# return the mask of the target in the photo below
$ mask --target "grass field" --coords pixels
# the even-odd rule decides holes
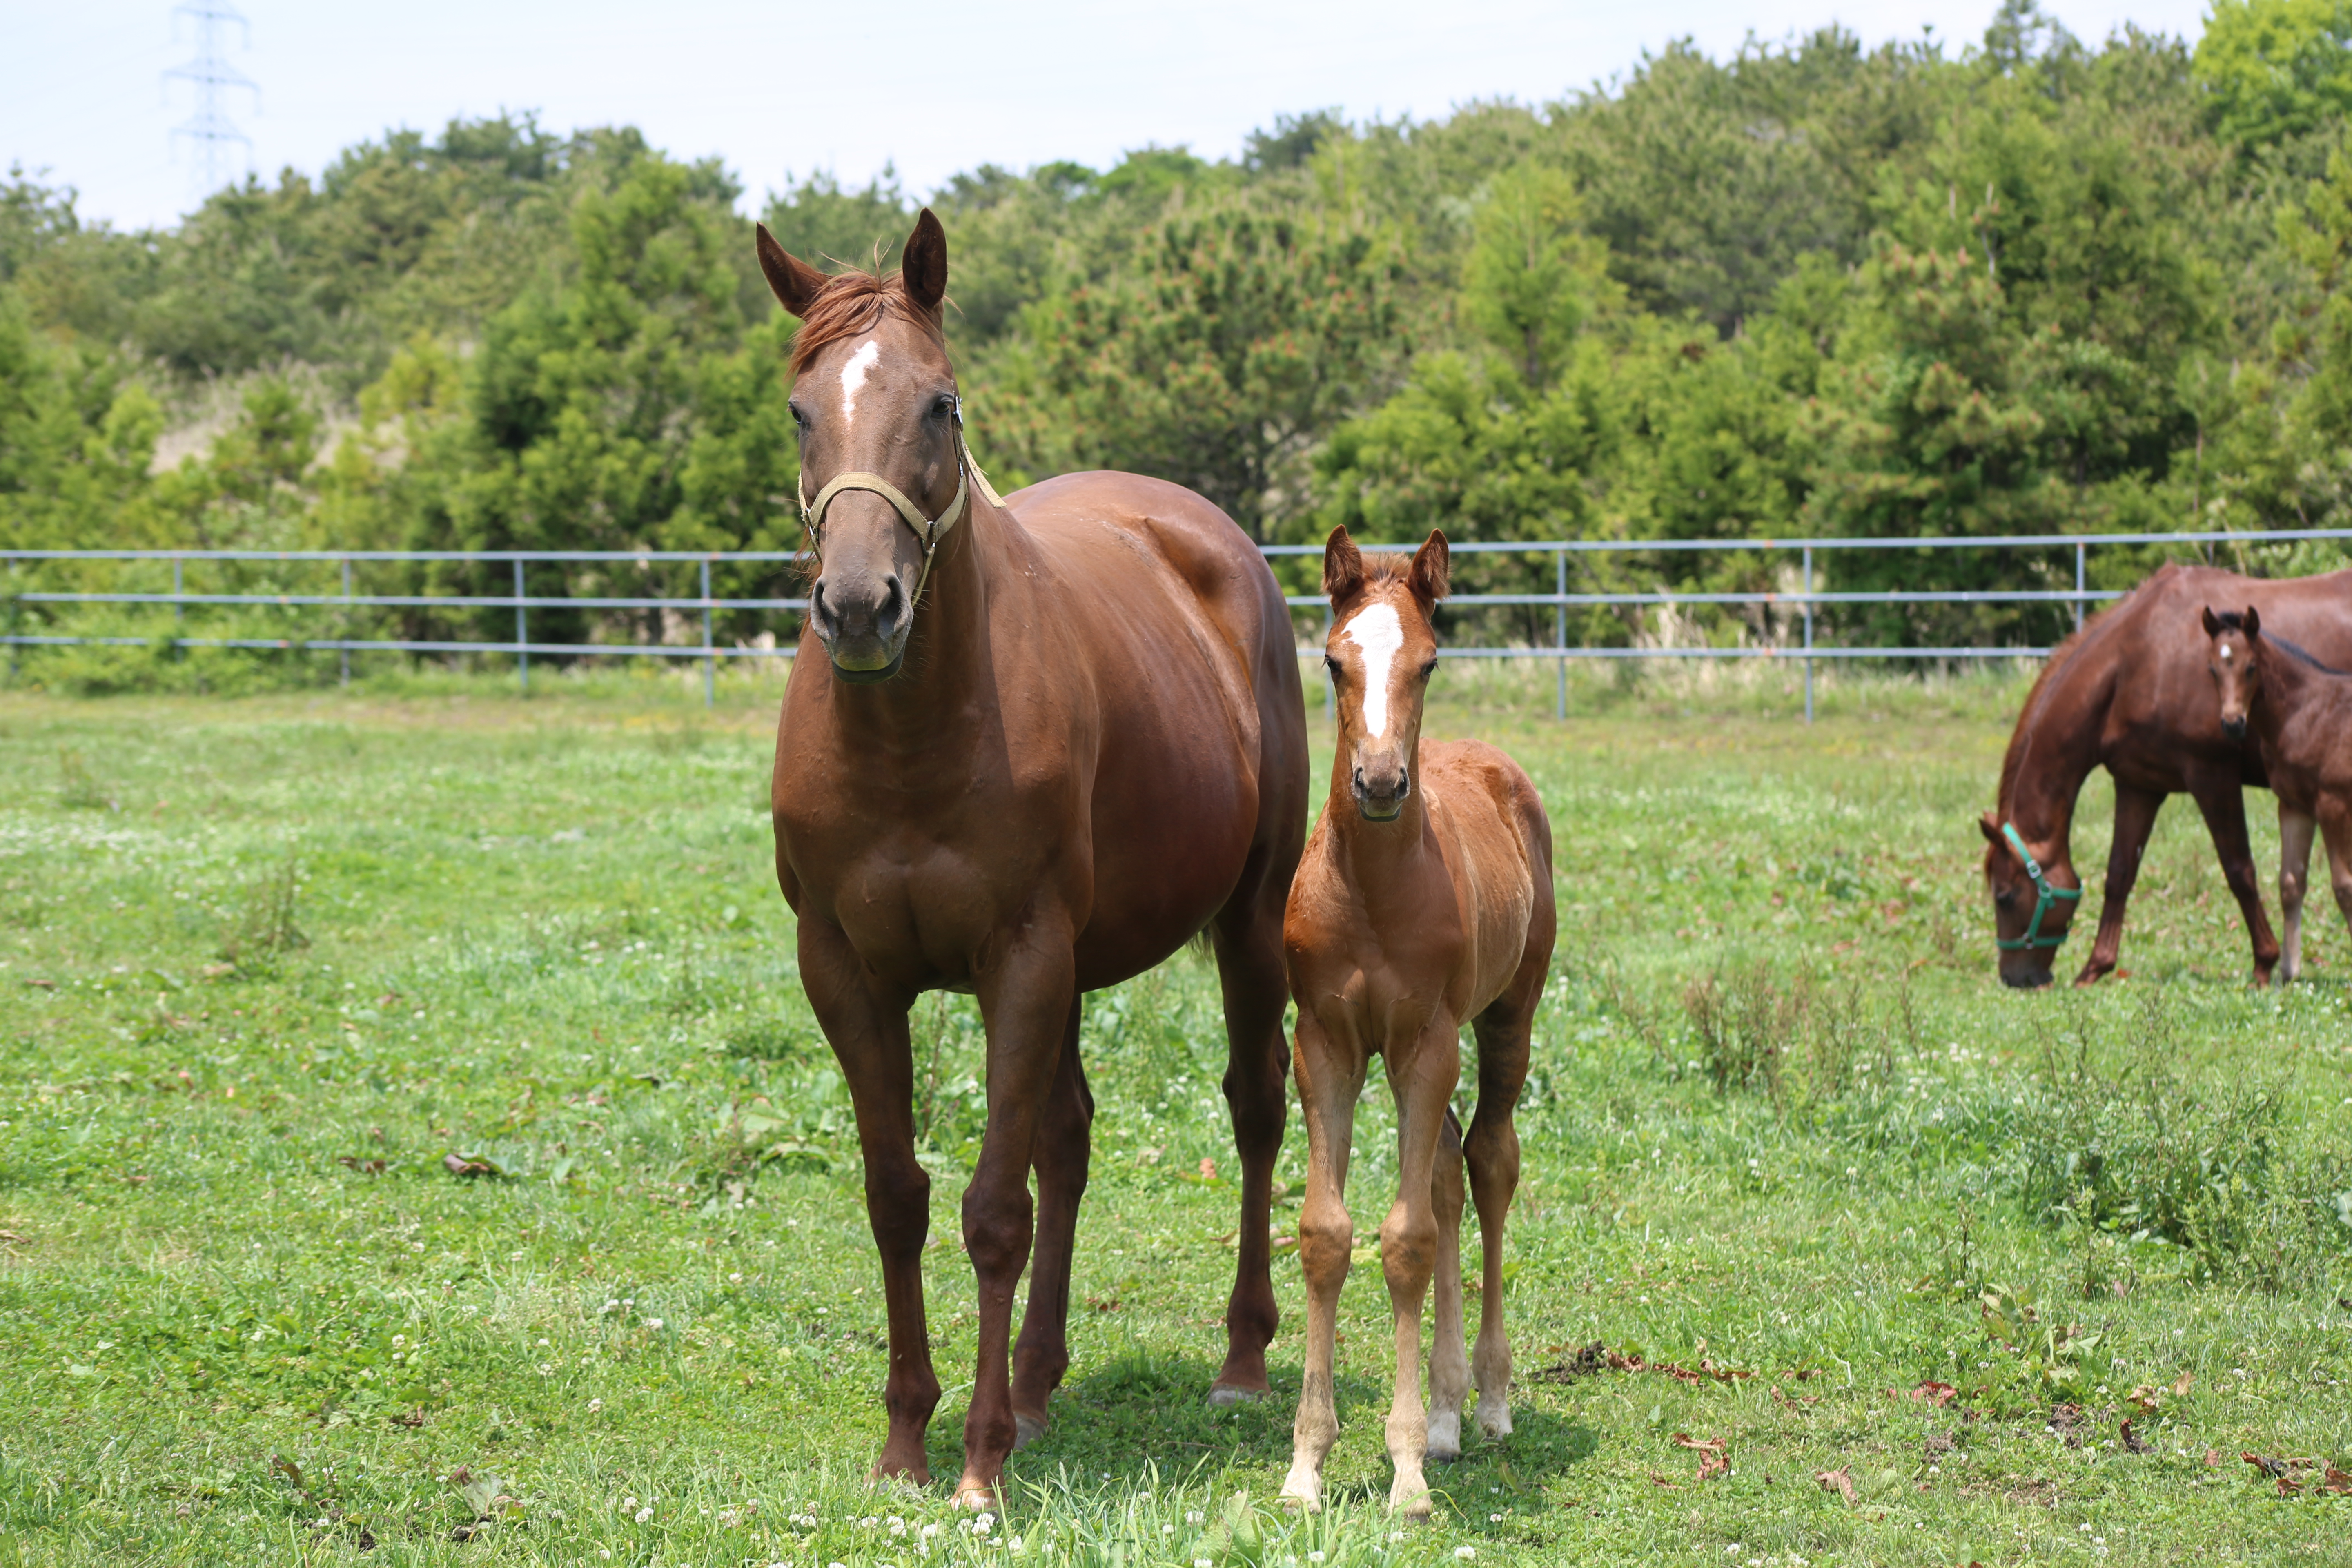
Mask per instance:
[[[1522,1120],[1528,1169],[1511,1237],[1517,1435],[1442,1470],[1439,1523],[1399,1536],[1384,1514],[1385,1301],[1376,1265],[1354,1272],[1343,1302],[1336,1507],[1302,1521],[1272,1504],[1287,1458],[1304,1298],[1293,1253],[1277,1252],[1274,1400],[1211,1412],[1234,1210],[1212,973],[1191,955],[1088,1003],[1087,1046],[1100,1111],[1074,1292],[1074,1364],[1046,1437],[1013,1458],[1007,1516],[981,1532],[932,1492],[869,1489],[861,1478],[881,1439],[882,1318],[845,1100],[798,990],[764,805],[774,689],[737,686],[708,714],[675,681],[562,682],[525,704],[485,680],[231,701],[0,696],[0,1563],[1933,1563],[2352,1561],[2352,1497],[2330,1492],[2327,1467],[2352,1467],[2352,943],[2316,900],[2308,983],[2284,997],[2246,991],[2247,948],[2194,813],[2176,804],[2151,845],[2119,981],[2089,994],[2003,993],[1974,866],[2016,681],[1833,687],[1810,730],[1778,683],[1580,680],[1571,720],[1548,719],[1549,678],[1449,670],[1430,732],[1486,734],[1526,762],[1554,814],[1563,932]],[[971,1284],[953,1216],[982,1118],[978,1020],[967,1000],[919,1010],[925,1158],[935,1177],[931,1320],[946,1396],[932,1432],[933,1470],[953,1477],[971,1352]],[[1368,1240],[1393,1179],[1385,1092],[1366,1105],[1349,1203]],[[2095,882],[2109,791],[2095,781],[2077,847]],[[1295,1218],[1304,1134],[1292,1118],[1276,1231]]]

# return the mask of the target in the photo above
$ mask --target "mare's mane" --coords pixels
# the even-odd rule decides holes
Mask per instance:
[[[2145,582],[2129,590],[2120,601],[2089,619],[2053,647],[2023,705],[2003,759],[1996,806],[2006,812],[2011,800],[2013,787],[2034,729],[2040,705],[2055,679],[2068,668],[2077,655],[2123,618],[2120,613],[2139,599]]]
[[[917,325],[945,351],[943,326],[936,312],[922,310],[908,296],[900,271],[885,274],[853,268],[830,277],[803,319],[793,340],[789,368],[796,378],[824,348],[837,342],[870,331],[889,313],[894,313]]]

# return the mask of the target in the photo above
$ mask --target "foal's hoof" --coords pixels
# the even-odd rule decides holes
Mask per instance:
[[[1283,1504],[1293,1510],[1315,1513],[1321,1511],[1321,1483],[1319,1475],[1294,1465],[1282,1488],[1279,1496]]]
[[[1481,1395],[1475,1416],[1483,1434],[1488,1440],[1498,1440],[1509,1436],[1514,1429],[1507,1400]]]
[[[1451,1463],[1461,1458],[1461,1419],[1459,1412],[1440,1410],[1430,1414],[1427,1419],[1427,1434],[1425,1459],[1432,1462]]]
[[[1047,1422],[1045,1416],[1016,1412],[1014,1416],[1016,1432],[1013,1447],[1016,1451],[1027,1446],[1044,1435],[1047,1428]]]
[[[1208,1403],[1213,1407],[1222,1408],[1259,1402],[1267,1396],[1268,1390],[1245,1388],[1228,1384],[1219,1384],[1213,1387],[1208,1397]]]

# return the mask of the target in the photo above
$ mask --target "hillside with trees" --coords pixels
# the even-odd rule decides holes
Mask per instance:
[[[1076,467],[1136,468],[1198,488],[1264,542],[1305,542],[1340,521],[1373,539],[1745,539],[2328,526],[2352,522],[2352,0],[2221,0],[2195,43],[2129,31],[2092,45],[2014,0],[1978,44],[1864,46],[1835,29],[1719,60],[1677,46],[1607,87],[1545,104],[1473,103],[1441,120],[1351,122],[1328,110],[1279,119],[1229,162],[1149,147],[1110,167],[976,168],[929,195],[952,247],[950,331],[977,452],[1003,489]],[[791,549],[798,534],[783,364],[793,329],[760,283],[733,172],[670,156],[624,127],[559,135],[516,116],[364,142],[314,177],[293,171],[219,193],[174,229],[126,233],[81,220],[71,190],[17,170],[0,189],[0,547]],[[761,216],[802,257],[887,267],[919,203],[887,176],[856,189],[820,174],[771,195]],[[1962,606],[1849,617],[1842,635],[1890,644],[2044,638],[2064,611]],[[1586,557],[1584,586],[1774,587],[1764,556]],[[1838,586],[2014,582],[2043,559],[1887,552],[1844,567]],[[2270,547],[2227,557],[2253,570],[2313,570],[2341,552]],[[589,595],[610,585],[593,571],[550,572],[533,593]],[[416,590],[491,578],[454,564],[404,577]],[[1624,642],[1634,618],[1596,612],[1580,636]],[[1491,557],[1472,573],[1499,587],[1522,569]],[[2105,571],[2127,579],[2148,563],[2113,552]],[[1727,611],[1713,636],[1769,630]],[[544,635],[593,636],[588,615]]]

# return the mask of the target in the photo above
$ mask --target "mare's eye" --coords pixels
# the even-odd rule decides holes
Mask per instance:
[[[790,415],[799,431],[804,434],[811,428],[810,422],[805,411],[796,403],[788,404]]]
[[[2000,908],[2007,909],[2014,904],[2017,896],[2013,889],[2003,889],[1996,892],[1994,896],[1996,904]]]
[[[943,394],[934,399],[929,414],[933,418],[944,420],[952,417],[956,411],[957,400],[953,395]]]

